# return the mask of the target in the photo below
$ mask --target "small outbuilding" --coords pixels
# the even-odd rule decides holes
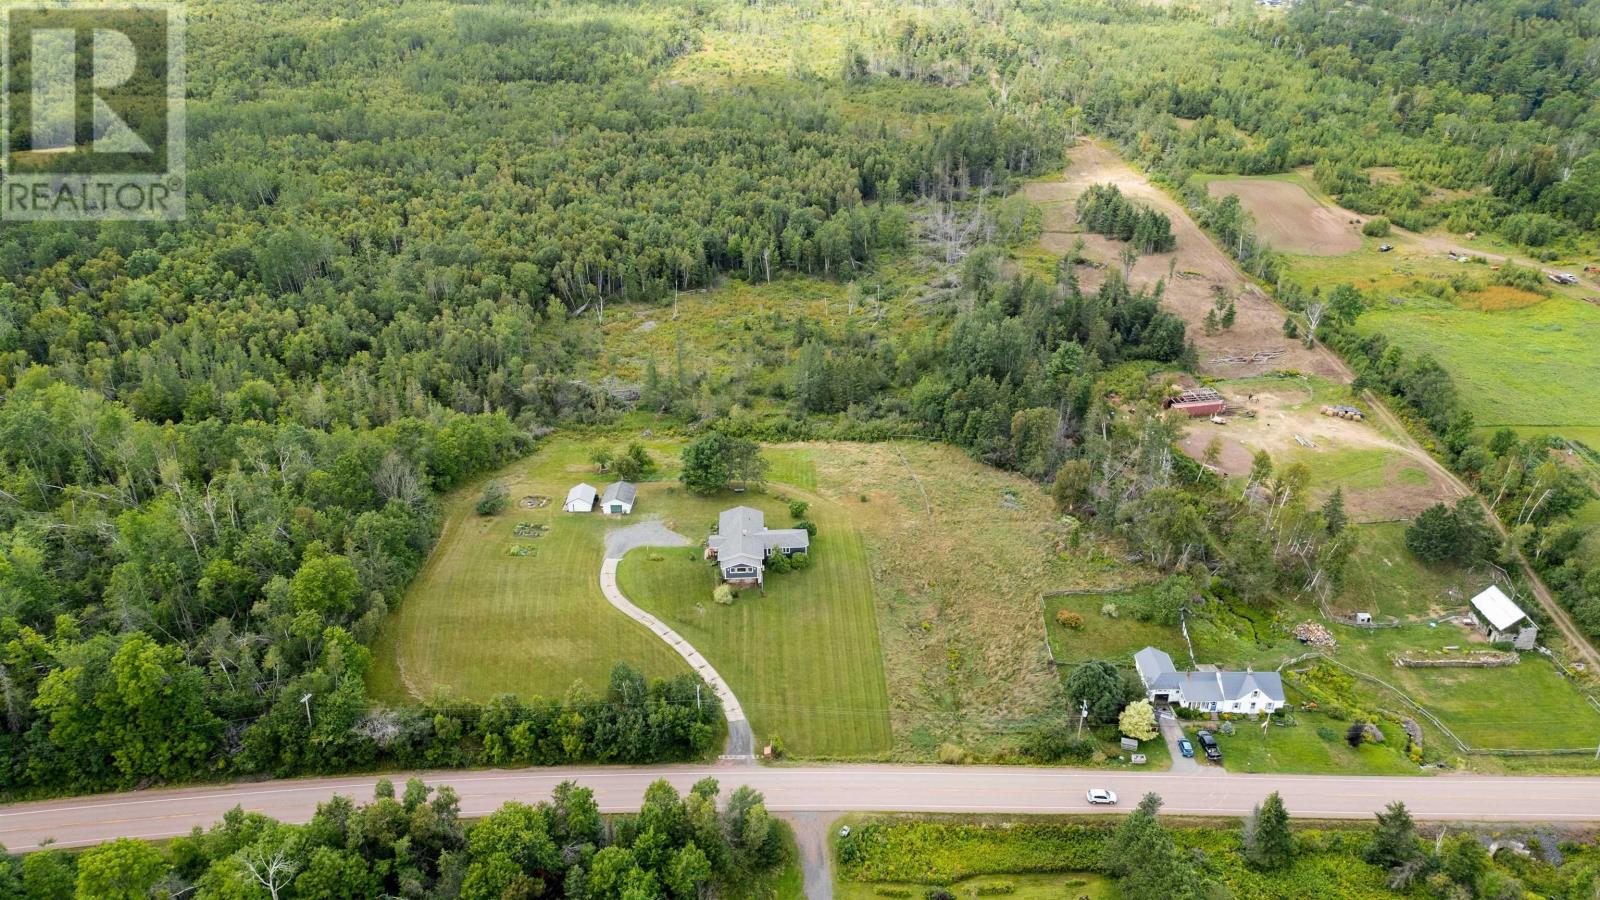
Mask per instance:
[[[1491,643],[1512,643],[1517,650],[1531,650],[1536,646],[1538,628],[1520,608],[1495,585],[1491,585],[1470,600],[1479,628]]]
[[[636,484],[624,481],[619,481],[607,486],[600,500],[600,508],[602,513],[609,515],[628,515],[632,512],[636,497]]]
[[[570,490],[562,507],[565,512],[584,513],[592,512],[594,508],[599,495],[596,488],[585,483],[581,483]]]
[[[1222,413],[1226,407],[1226,402],[1217,390],[1209,388],[1195,388],[1166,399],[1163,403],[1163,408],[1180,411],[1193,418],[1213,416]]]

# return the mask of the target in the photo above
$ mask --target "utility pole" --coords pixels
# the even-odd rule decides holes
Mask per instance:
[[[1080,701],[1080,721],[1078,729],[1077,738],[1081,741],[1082,732],[1088,712],[1088,708],[1086,699]],[[1597,751],[1597,758],[1600,758],[1600,751]]]
[[[696,683],[696,695],[697,713],[702,711],[701,700],[701,684]],[[1600,758],[1600,753],[1597,753],[1597,758]]]
[[[308,729],[313,727],[310,704],[313,694],[308,692],[300,700],[305,707],[308,725]]]

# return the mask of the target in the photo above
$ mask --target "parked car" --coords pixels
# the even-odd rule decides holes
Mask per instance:
[[[1092,805],[1116,805],[1117,801],[1117,795],[1112,791],[1104,789],[1092,789],[1087,792],[1087,800]]]
[[[1184,758],[1193,758],[1195,753],[1193,744],[1186,738],[1180,738],[1178,741],[1178,747],[1181,754]]]
[[[1214,736],[1208,730],[1202,730],[1197,733],[1197,738],[1208,760],[1221,763],[1222,754]]]

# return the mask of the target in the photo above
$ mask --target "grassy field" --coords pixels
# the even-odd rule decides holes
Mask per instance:
[[[1411,354],[1431,353],[1449,370],[1481,429],[1512,426],[1524,433],[1557,433],[1591,442],[1600,434],[1600,368],[1593,363],[1593,349],[1600,340],[1600,307],[1558,296],[1529,307],[1492,312],[1464,309],[1441,301],[1408,299],[1402,304],[1374,308],[1359,321],[1359,328],[1366,333],[1382,333]]]
[[[979,876],[958,881],[942,887],[959,900],[995,895],[999,891],[1009,900],[1111,900],[1121,896],[1114,882],[1101,875],[1093,873],[1063,873],[1059,874],[1038,874]],[[911,897],[921,897],[926,891],[926,886],[912,883],[841,881],[835,883],[834,896],[840,900],[880,900],[885,896],[900,896],[899,891],[907,891]]]
[[[1119,594],[1074,594],[1047,597],[1045,601],[1045,619],[1051,647],[1058,664],[1069,666],[1093,659],[1105,659],[1126,667],[1133,666],[1133,655],[1146,646],[1155,646],[1171,654],[1174,659],[1186,659],[1188,654],[1181,636],[1176,629],[1140,621],[1125,613],[1113,618],[1100,612],[1107,604],[1116,605],[1120,600]],[[1063,610],[1078,614],[1084,623],[1081,629],[1066,628],[1056,621],[1056,613]]]
[[[1431,566],[1418,561],[1404,546],[1404,522],[1353,526],[1356,548],[1346,566],[1343,590],[1329,605],[1342,612],[1366,611],[1378,615],[1391,615],[1401,618],[1435,618],[1466,606],[1467,600],[1492,582],[1488,572],[1472,572],[1453,565]]]
[[[1047,655],[1040,594],[1049,589],[1115,589],[1135,575],[1116,553],[1085,535],[1075,541],[1040,487],[1026,479],[979,465],[954,448],[931,444],[813,444],[819,495],[849,509],[864,538],[872,572],[898,756],[931,759],[943,744],[955,744],[982,757],[1015,745],[1034,729],[1063,719],[1065,705]]]
[[[663,619],[699,650],[729,682],[749,716],[759,741],[779,736],[791,752],[810,757],[855,757],[887,754],[892,744],[886,688],[873,604],[870,572],[862,537],[832,504],[814,504],[809,512],[820,528],[812,547],[813,566],[803,571],[768,576],[765,591],[744,590],[731,607],[714,603],[711,594],[718,582],[715,566],[701,558],[700,548],[640,548],[626,555],[619,569],[619,585],[628,597]],[[790,518],[779,502],[747,496],[774,527],[788,524]],[[684,532],[698,544],[708,529]]]

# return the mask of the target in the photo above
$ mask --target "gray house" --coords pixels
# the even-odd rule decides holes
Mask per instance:
[[[1286,704],[1281,677],[1277,672],[1231,671],[1179,672],[1168,654],[1154,647],[1147,647],[1135,654],[1136,668],[1151,701],[1207,712],[1230,713],[1270,713]]]
[[[600,500],[600,509],[602,513],[609,515],[626,515],[631,514],[635,501],[637,490],[633,483],[622,481],[618,481],[607,486]]]
[[[721,512],[717,532],[708,538],[706,557],[717,561],[723,580],[735,584],[762,584],[766,560],[774,553],[789,555],[808,551],[810,535],[804,528],[770,529],[765,526],[763,512],[752,508],[741,506]]]

